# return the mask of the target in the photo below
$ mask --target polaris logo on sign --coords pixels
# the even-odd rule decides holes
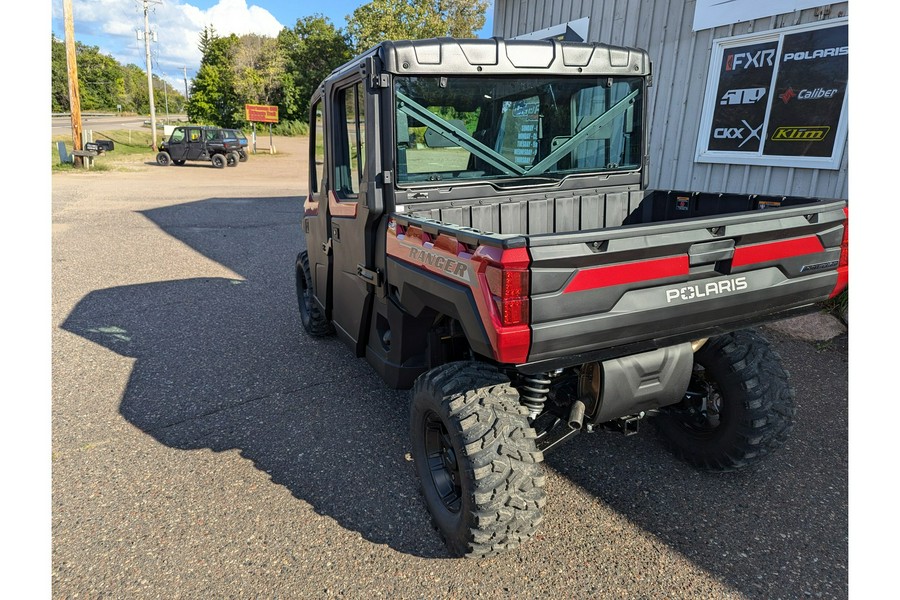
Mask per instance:
[[[702,284],[696,284],[665,290],[667,304],[675,301],[688,301],[716,295],[738,292],[748,288],[748,284],[745,277],[737,277],[739,278],[728,279]]]
[[[848,55],[848,46],[831,48],[819,49],[813,51],[789,52],[784,54],[784,62],[792,61],[798,61],[815,59],[842,56]]]
[[[754,104],[765,95],[766,89],[761,87],[751,88],[732,90],[728,90],[722,97],[720,101],[720,105],[731,105]]]

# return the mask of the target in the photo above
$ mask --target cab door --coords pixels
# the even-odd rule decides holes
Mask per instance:
[[[199,127],[191,127],[186,128],[187,136],[187,141],[185,155],[182,157],[188,160],[197,160],[205,158],[205,148],[201,130]]]
[[[167,151],[173,160],[184,160],[187,153],[187,137],[186,128],[182,127],[179,127],[174,129],[167,142]]]
[[[331,278],[332,268],[330,231],[328,210],[328,199],[331,180],[326,167],[326,146],[328,142],[325,132],[325,103],[320,93],[312,98],[309,120],[310,125],[308,162],[309,166],[308,192],[304,202],[303,230],[306,238],[306,245],[316,300],[327,318],[331,319]]]
[[[333,185],[329,185],[328,204],[331,246],[333,258],[332,320],[340,336],[355,348],[357,356],[365,356],[366,336],[375,288],[380,285],[380,274],[371,268],[374,251],[374,226],[381,214],[381,203],[370,197],[376,193],[374,180],[376,154],[366,149],[374,147],[372,128],[366,123],[375,123],[375,94],[368,89],[367,82],[359,73],[333,85],[326,91],[330,106],[328,148]]]

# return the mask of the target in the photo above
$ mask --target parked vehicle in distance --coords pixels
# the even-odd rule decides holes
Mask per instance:
[[[302,225],[305,244],[294,266],[301,323],[312,338],[337,334],[357,357],[364,357],[391,388],[412,389],[409,416],[411,454],[427,508],[453,555],[484,557],[509,549],[532,537],[543,517],[543,454],[581,432],[616,431],[630,436],[650,417],[673,453],[702,470],[729,471],[757,464],[786,442],[796,413],[793,391],[778,354],[753,326],[817,309],[847,286],[847,201],[840,199],[650,189],[647,94],[652,69],[647,51],[631,48],[554,41],[439,39],[384,42],[334,71],[317,89],[310,102],[309,178]]]
[[[174,129],[168,140],[161,143],[155,161],[161,166],[167,166],[173,164],[179,166],[184,165],[186,161],[210,161],[214,168],[235,167],[240,161],[240,144],[237,138],[225,133],[221,128],[202,126],[181,126]]]
[[[245,162],[249,159],[248,150],[248,146],[249,144],[248,139],[242,131],[237,129],[225,129],[224,131],[230,134],[240,142],[241,147],[239,151],[240,158],[240,162]]]

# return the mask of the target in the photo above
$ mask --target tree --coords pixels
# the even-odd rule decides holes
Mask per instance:
[[[201,45],[205,44],[206,50],[201,61],[201,65],[193,81],[190,100],[187,105],[187,115],[190,120],[201,123],[213,123],[223,127],[236,127],[243,121],[243,104],[235,93],[234,58],[239,40],[235,33],[225,37],[217,37],[206,28],[201,35]]]
[[[475,37],[475,33],[484,26],[486,10],[490,0],[374,0],[357,8],[347,19],[347,30],[357,54],[363,52],[384,40],[415,39],[449,36],[463,38]]]
[[[246,103],[257,104],[272,104],[277,99],[279,90],[283,84],[286,60],[285,54],[279,50],[277,39],[253,34],[240,36],[239,43],[235,49],[233,68],[236,94]]]
[[[321,15],[315,15],[298,19],[292,29],[285,28],[278,34],[277,43],[286,60],[286,68],[279,96],[279,105],[282,111],[283,119],[307,121],[308,117],[309,102],[318,85],[335,68],[353,57],[349,41],[344,33],[333,25],[328,18]]]
[[[76,48],[81,106],[82,110],[91,110],[114,112],[121,106],[124,112],[149,113],[149,106],[146,72],[142,68],[132,64],[124,66],[110,56],[102,53],[98,47],[85,45],[76,41]],[[68,82],[65,43],[51,35],[51,111],[56,112],[69,111]],[[170,107],[181,107],[184,102],[183,96],[172,89],[169,95]],[[162,81],[154,76],[154,88],[162,89]]]

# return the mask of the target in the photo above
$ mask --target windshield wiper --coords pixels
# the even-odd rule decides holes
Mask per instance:
[[[559,146],[540,162],[523,173],[524,175],[541,174],[556,163],[564,156],[571,152],[589,136],[626,111],[640,90],[636,89],[596,118],[567,141]]]
[[[520,176],[525,173],[525,169],[472,137],[465,131],[436,115],[401,92],[397,91],[396,96],[399,101],[398,110],[423,122],[435,132],[470,152],[509,176]]]

